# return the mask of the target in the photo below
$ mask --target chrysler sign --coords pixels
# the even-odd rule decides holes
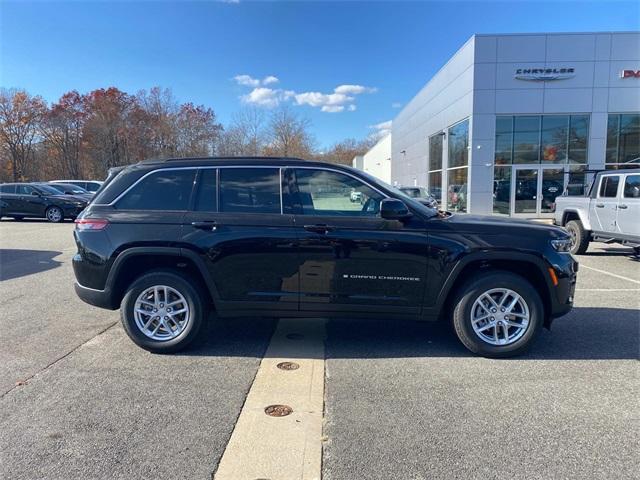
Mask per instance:
[[[515,70],[514,78],[519,80],[540,81],[561,80],[571,78],[575,76],[575,69],[571,67],[553,68],[547,67],[542,68],[519,68]]]

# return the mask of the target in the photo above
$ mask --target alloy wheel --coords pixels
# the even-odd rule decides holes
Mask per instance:
[[[62,211],[57,207],[52,207],[47,210],[46,215],[48,220],[52,222],[58,222],[62,220]]]
[[[138,295],[134,305],[134,315],[136,326],[146,336],[157,341],[166,341],[177,337],[184,331],[190,320],[190,309],[185,297],[177,290],[171,287],[163,285],[157,285],[148,288]]]
[[[497,288],[486,291],[479,296],[474,303],[471,310],[471,324],[476,335],[486,343],[497,346],[503,346],[512,344],[521,338],[528,329],[530,322],[530,311],[525,299],[514,291],[506,288]]]

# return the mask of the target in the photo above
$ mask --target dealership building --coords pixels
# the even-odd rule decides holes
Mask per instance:
[[[578,195],[589,182],[593,170],[640,166],[640,32],[601,33],[475,35],[466,42],[392,121],[390,173],[391,182],[400,186],[426,186],[449,211],[531,217],[549,217],[556,196],[565,192]]]

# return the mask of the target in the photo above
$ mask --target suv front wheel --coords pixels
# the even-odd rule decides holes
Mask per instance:
[[[543,323],[544,308],[538,293],[530,283],[523,278],[509,272],[494,271],[482,274],[469,282],[459,292],[453,314],[453,322],[457,335],[463,344],[472,352],[488,357],[496,358],[514,356],[523,353],[531,344],[537,335]]]
[[[122,301],[120,310],[123,327],[131,339],[142,348],[155,353],[172,353],[183,349],[196,338],[204,319],[204,307],[199,290],[181,276],[173,272],[155,271],[141,276],[128,289]]]

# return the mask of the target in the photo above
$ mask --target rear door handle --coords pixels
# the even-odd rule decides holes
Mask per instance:
[[[218,226],[217,222],[213,221],[195,221],[191,223],[193,227],[197,229],[214,231],[216,230]]]
[[[626,209],[629,207],[625,204],[621,204],[617,206],[619,207],[617,208],[622,209]]]
[[[335,230],[335,227],[323,224],[317,224],[315,225],[304,225],[304,229],[310,232],[325,234],[331,231]]]
[[[604,204],[599,203],[601,204],[596,204],[596,207],[599,208],[604,208]]]

